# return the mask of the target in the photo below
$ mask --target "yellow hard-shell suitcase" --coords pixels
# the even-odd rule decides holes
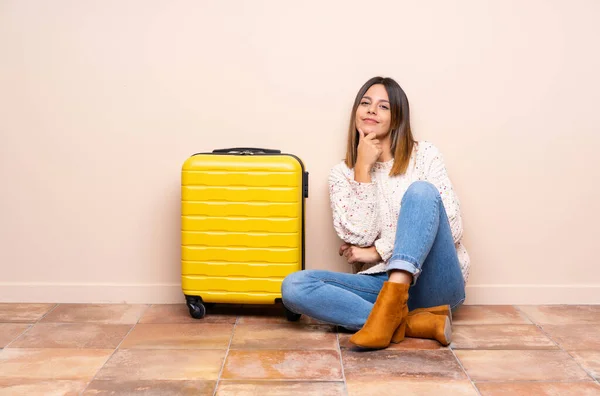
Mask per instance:
[[[183,165],[181,179],[181,252],[182,288],[190,314],[193,318],[203,318],[206,312],[205,305],[217,303],[244,304],[274,304],[281,301],[281,285],[284,278],[290,273],[304,269],[304,248],[305,244],[304,225],[305,200],[308,196],[308,175],[301,160],[294,155],[282,153],[278,150],[247,148],[231,148],[196,154],[187,159]],[[298,320],[300,316],[285,309],[288,320]]]

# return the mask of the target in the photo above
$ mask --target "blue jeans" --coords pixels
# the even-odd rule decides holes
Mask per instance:
[[[393,254],[388,263],[387,270],[403,270],[413,274],[413,283],[409,289],[408,310],[447,304],[453,309],[462,304],[465,298],[465,285],[446,212],[437,188],[429,182],[418,181],[411,184],[402,198],[400,214],[398,220]],[[282,303],[291,311],[352,330],[360,330],[366,321],[384,282],[388,280],[388,273],[370,274],[352,274],[321,270],[305,270],[290,274],[284,280],[282,286]]]

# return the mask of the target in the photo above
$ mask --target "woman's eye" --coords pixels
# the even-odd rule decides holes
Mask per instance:
[[[359,104],[363,105],[368,105],[369,103],[365,101],[364,101]]]
[[[387,106],[383,105],[380,107],[386,110],[390,110],[389,109]]]

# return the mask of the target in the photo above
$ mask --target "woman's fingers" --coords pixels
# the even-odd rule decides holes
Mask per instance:
[[[344,253],[344,255],[346,258],[348,262],[348,263],[352,263],[352,262],[354,255],[354,249],[355,249],[352,245],[351,247],[347,249]]]
[[[339,254],[340,256],[344,254],[343,253],[352,245],[350,245],[346,243],[345,243],[341,245],[339,250]]]
[[[350,246],[344,253],[348,263],[351,264],[355,263],[357,260],[356,252],[357,252],[358,247],[354,246]]]

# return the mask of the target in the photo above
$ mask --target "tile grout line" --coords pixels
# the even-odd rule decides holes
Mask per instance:
[[[514,305],[516,309],[527,317],[548,339],[552,341],[559,350],[565,352],[591,379],[600,385],[600,383],[587,369],[582,366],[576,358],[571,355],[571,353],[566,350],[560,345],[545,331],[541,325],[531,319],[527,313],[521,310],[518,306]]]
[[[465,368],[463,364],[456,354],[451,342],[451,344],[447,347],[451,352],[468,379],[475,390],[477,394],[481,396],[481,393],[479,389],[476,385],[474,381],[470,376]],[[452,328],[457,324],[453,323]],[[476,326],[479,324],[472,324]],[[460,328],[460,323],[459,326]],[[479,349],[474,349],[477,350]]]
[[[342,377],[344,386],[344,389],[345,395],[349,395],[348,391],[346,379],[345,375],[345,371],[343,363],[343,359],[342,355],[340,342],[339,337],[339,333],[337,327],[335,328],[336,332],[336,336],[337,352],[338,350],[340,360]]]
[[[22,333],[15,337],[15,338],[2,348],[2,350],[9,348],[10,348],[11,345],[20,339],[38,323],[36,322],[37,323],[32,323],[28,324],[28,326]]]
[[[47,312],[35,322],[35,324],[39,323],[42,320],[48,315],[56,309],[60,304],[61,303],[55,303],[55,305]]]
[[[122,339],[110,355],[103,364],[96,372],[89,382],[87,384],[83,390],[78,394],[81,395],[86,391],[97,376],[105,366],[112,358],[119,349],[119,348],[124,341],[139,323],[139,322],[148,309],[149,309],[155,304],[149,304],[140,314],[136,322]]]
[[[453,349],[451,345],[449,345],[448,349],[450,350],[454,357],[465,374],[473,387],[476,390],[477,394],[481,396],[480,390],[477,387],[460,360]]]
[[[234,323],[228,346],[226,350],[226,353],[223,360],[222,366],[219,372],[219,374],[217,378],[213,392],[213,396],[215,396],[217,391],[218,387],[226,362],[229,352],[230,351],[232,342],[239,319],[239,313],[236,317],[236,321]]]
[[[59,303],[55,303],[53,307],[48,310],[47,312],[34,322],[32,323],[26,323],[30,326],[26,329],[19,335],[4,347],[3,349],[7,349],[8,348],[14,343],[18,340],[20,339],[27,333],[37,324],[48,315],[53,311],[60,305]]]

